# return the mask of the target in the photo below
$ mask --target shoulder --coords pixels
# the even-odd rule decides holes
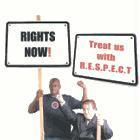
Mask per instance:
[[[69,95],[65,95],[64,93],[63,97],[64,99],[72,109],[76,109],[81,108],[81,101],[80,101],[73,97]]]
[[[73,97],[70,95],[64,94],[61,96],[66,97]]]
[[[64,94],[63,93],[63,97],[69,99],[76,99],[70,95]]]
[[[84,115],[81,113],[77,113],[77,117],[80,118],[84,119]]]
[[[68,99],[68,100],[74,97],[70,96],[72,95],[68,95],[64,94],[62,95],[64,99]]]
[[[85,121],[85,117],[84,116],[82,113],[77,113],[77,122],[79,123],[83,123]]]
[[[74,102],[76,99],[70,95],[63,94],[63,98],[67,101]],[[77,99],[77,101],[78,101],[78,100]]]

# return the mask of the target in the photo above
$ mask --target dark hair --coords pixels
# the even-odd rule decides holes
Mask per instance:
[[[96,110],[97,109],[95,101],[91,99],[87,99],[82,102],[82,106],[85,104],[91,104],[94,110],[95,109]]]
[[[54,81],[58,81],[60,84],[60,80],[57,78],[52,78],[49,83],[50,86]]]

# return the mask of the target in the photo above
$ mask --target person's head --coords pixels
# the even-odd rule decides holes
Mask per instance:
[[[95,114],[97,109],[96,106],[96,105],[95,101],[91,99],[92,100],[88,99],[84,101],[83,100],[82,105],[83,113],[86,119],[87,119],[91,120]]]
[[[61,87],[60,80],[56,78],[52,78],[49,83],[49,86],[51,95],[55,96],[59,94],[59,91]]]

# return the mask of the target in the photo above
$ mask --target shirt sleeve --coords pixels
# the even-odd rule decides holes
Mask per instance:
[[[82,102],[69,95],[64,95],[64,100],[67,102],[68,106],[72,107],[70,108],[73,109],[81,109],[82,107]]]
[[[72,110],[66,102],[62,107],[61,105],[61,109],[64,114],[70,123],[74,125],[75,124],[77,120],[77,116],[75,112],[73,111]]]
[[[109,126],[106,119],[105,121],[104,119],[104,124],[101,128],[102,135],[101,135],[103,139],[108,139],[112,137],[113,136],[113,132],[111,128]]]

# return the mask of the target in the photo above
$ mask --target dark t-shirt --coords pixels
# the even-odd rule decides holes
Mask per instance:
[[[45,136],[52,137],[70,137],[71,126],[66,117],[62,112],[60,108],[60,105],[58,101],[55,97],[53,97],[49,94],[43,96],[43,101],[44,117],[44,128]],[[72,109],[77,109],[82,107],[81,102],[69,95],[63,95],[63,97],[64,99],[71,108]]]
[[[71,140],[96,140],[96,133],[97,129],[96,131],[97,123],[97,117],[95,114],[94,116],[89,122],[88,124],[87,121],[89,121],[85,118],[84,114],[79,113],[77,114],[73,111],[71,109],[67,104],[66,102],[61,108],[62,111],[65,115],[71,124],[73,124],[73,130],[71,136],[72,134],[72,136]],[[111,128],[109,126],[106,119],[105,121],[104,119],[104,124],[101,128],[101,139],[104,140],[111,138],[113,136],[113,132]]]

